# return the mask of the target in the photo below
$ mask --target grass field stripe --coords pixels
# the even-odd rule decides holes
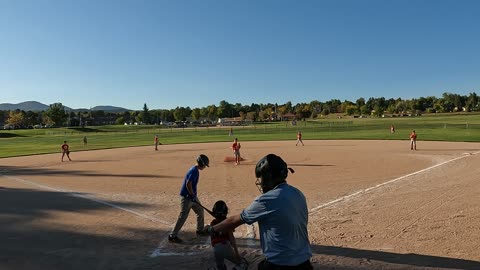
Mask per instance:
[[[51,187],[46,185],[41,184],[27,180],[2,174],[3,177],[11,179],[20,182],[38,187],[44,189],[57,192],[63,192],[74,197],[76,197],[88,200],[109,206],[113,208],[127,212],[148,220],[154,222],[172,226],[172,224],[170,223],[144,214],[121,206],[98,199],[94,197],[76,193],[73,192]]]
[[[454,161],[468,157],[472,155],[476,155],[480,153],[478,150],[477,152],[465,154],[461,156],[440,163],[426,168],[406,175],[393,179],[375,186],[360,190],[348,195],[343,196],[336,199],[320,205],[309,210],[309,214],[312,215],[316,213],[316,211],[339,202],[345,201],[349,199],[353,198],[359,195],[379,188],[393,183],[412,176],[425,172],[444,165]]]

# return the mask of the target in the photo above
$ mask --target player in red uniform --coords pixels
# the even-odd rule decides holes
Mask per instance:
[[[72,161],[69,155],[70,151],[69,150],[69,144],[68,146],[67,141],[64,141],[64,142],[61,147],[62,153],[62,157],[61,161],[63,162],[64,156],[67,155],[67,156],[70,162],[71,161]]]
[[[241,146],[236,137],[234,140],[234,143],[232,145],[232,149],[234,154],[235,160],[235,164],[238,165],[240,164],[240,159],[241,161],[240,154],[240,150]]]

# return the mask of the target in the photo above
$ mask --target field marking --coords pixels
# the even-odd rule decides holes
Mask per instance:
[[[451,162],[473,155],[479,154],[480,151],[472,153],[464,153],[464,155],[440,163],[418,171],[396,178],[369,188],[363,189],[348,195],[346,195],[315,207],[309,210],[309,215],[314,215],[319,210],[328,206],[341,202],[346,201],[360,195],[398,181],[433,169]],[[89,196],[67,191],[19,178],[0,174],[1,176],[45,189],[60,192],[64,192],[74,197],[78,197],[109,206],[120,210],[125,211],[148,220],[159,223],[172,226],[173,224],[144,214],[130,209]],[[167,240],[165,236],[156,249],[151,252],[149,257],[170,256],[188,256],[197,255],[207,252],[205,250],[194,252],[174,252],[164,251],[163,249]],[[247,246],[252,247],[256,247],[259,245],[248,243],[247,241]],[[251,233],[250,227],[247,227],[247,235]]]
[[[202,254],[207,252],[211,252],[210,249],[210,240],[208,237],[204,244],[199,246],[205,248],[200,251],[192,252],[188,251],[182,252],[170,252],[165,248],[167,241],[167,237],[164,237],[160,242],[157,247],[151,252],[149,257],[154,258],[154,257],[169,256],[186,256]],[[237,244],[240,240],[244,240],[246,242],[242,245],[252,248],[259,249],[259,245],[253,241],[251,241],[255,239],[255,233],[256,229],[253,224],[251,225],[244,224],[244,226],[247,226],[247,234],[241,239],[237,239]]]
[[[32,185],[44,189],[57,192],[62,192],[66,193],[71,196],[88,200],[95,202],[112,207],[119,210],[124,211],[137,216],[150,221],[167,225],[172,226],[172,223],[153,217],[147,215],[131,209],[117,205],[113,203],[107,202],[100,199],[94,197],[69,191],[56,188],[20,178],[2,174],[0,176],[17,181],[22,183]]]
[[[117,205],[113,203],[107,202],[100,199],[94,197],[53,187],[17,177],[12,176],[3,174],[5,170],[0,172],[0,176],[19,182],[26,184],[35,186],[40,188],[46,190],[65,193],[71,196],[88,200],[112,207],[119,210],[124,211],[142,218],[154,222],[159,223],[170,226],[173,226],[174,224],[139,212],[128,208]],[[167,239],[168,235],[163,238],[163,239],[157,247],[157,248],[150,253],[149,257],[168,256],[185,256],[198,255],[206,252],[207,251],[189,252],[172,252],[163,250],[165,246]],[[209,246],[209,240],[207,239],[203,245],[204,246]]]
[[[351,194],[343,196],[328,202],[315,207],[309,210],[309,215],[313,215],[317,213],[321,209],[334,204],[348,200],[363,194],[382,187],[396,182],[403,179],[425,172],[441,166],[454,161],[465,158],[470,156],[479,154],[480,151],[470,153],[465,153],[461,156],[445,161],[418,171],[405,175],[371,187],[357,191]]]

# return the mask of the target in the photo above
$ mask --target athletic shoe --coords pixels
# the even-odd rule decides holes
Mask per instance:
[[[174,243],[180,243],[183,241],[175,235],[169,235],[168,237],[168,241]]]

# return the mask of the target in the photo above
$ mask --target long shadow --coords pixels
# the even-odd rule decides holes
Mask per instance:
[[[135,218],[128,220],[130,213],[117,211],[106,205],[73,196],[69,193],[2,187],[0,191],[0,269],[13,269],[32,270],[49,269],[53,270],[114,269],[124,270],[131,269],[174,269],[178,270],[205,269],[212,254],[207,250],[196,255],[166,255],[153,258],[148,256],[168,233],[167,229],[155,229],[156,225],[137,228],[142,222]],[[351,248],[329,246],[313,245],[312,250],[317,259],[313,262],[315,269],[336,270],[380,269],[387,270],[410,269],[480,269],[480,262],[458,259],[416,254],[400,254],[388,252],[363,250]],[[140,208],[148,205],[108,201],[109,203],[128,208]],[[251,254],[246,257],[251,262],[260,259],[256,254]],[[121,225],[114,221],[121,218],[126,222]],[[364,264],[365,261],[372,261],[372,268]],[[245,249],[249,246],[241,244],[241,249]],[[252,263],[250,269],[257,269]],[[321,255],[328,256],[325,260]],[[253,240],[256,245],[259,240]],[[60,218],[61,214],[68,214]]]
[[[103,177],[121,177],[144,178],[150,179],[159,178],[167,178],[176,179],[175,177],[166,175],[152,174],[114,174],[96,173],[83,170],[57,170],[49,168],[35,168],[19,166],[0,166],[0,174],[8,175],[11,174],[16,176],[29,175],[69,175],[80,176]]]
[[[11,133],[6,133],[0,132],[0,138],[5,138],[20,137],[25,137],[27,136]]]
[[[73,130],[81,132],[92,133],[107,132],[107,131],[99,129],[86,128],[76,127],[71,127],[67,129],[69,130]]]
[[[85,211],[100,209],[111,209],[111,207],[106,205],[96,203],[96,205],[85,199],[76,198],[70,193],[64,192],[42,191],[30,189],[20,189],[1,187],[0,190],[0,214],[14,215],[18,218],[28,217],[30,219],[34,219],[47,216],[49,211],[53,210],[66,212]],[[115,202],[108,202],[123,207],[145,207],[148,205],[142,204]],[[69,200],[79,201],[74,204],[68,202]],[[82,195],[82,193],[77,193],[78,195]]]
[[[112,218],[108,215],[113,207],[73,196],[67,193],[1,187],[0,194],[0,269],[55,269],[141,269],[145,262],[141,259],[147,257],[148,250],[155,244],[153,240],[160,231],[154,230],[138,230],[133,227],[116,228],[115,231],[124,231],[125,235],[113,236],[106,234],[92,232],[91,227],[108,228],[108,221]],[[78,217],[77,223],[67,220],[66,215],[60,221],[57,216],[63,213],[73,218],[82,213],[90,213],[99,219],[87,221],[85,217],[91,218],[91,216],[81,216],[82,220]],[[146,205],[140,204],[107,201],[120,207],[135,208],[147,207]]]
[[[380,251],[363,250],[351,248],[330,246],[326,246],[312,245],[312,252],[316,254],[320,254],[336,256],[337,258],[344,257],[359,259],[363,259],[388,263],[393,264],[415,267],[433,267],[436,269],[455,269],[476,270],[480,269],[480,262],[478,261],[459,259],[434,256],[417,254],[403,254]],[[410,268],[401,268],[405,270]],[[383,269],[390,269],[388,268],[382,268]]]
[[[357,266],[353,268],[350,266],[341,266],[345,258],[354,259],[349,263],[344,264],[356,264],[360,265],[366,261],[376,261],[375,265],[371,265],[371,269],[398,269],[400,265],[404,269],[432,268],[439,269],[455,269],[476,270],[480,269],[480,261],[450,258],[410,253],[408,254],[402,254],[389,252],[379,251],[364,250],[345,247],[341,247],[317,245],[311,245],[313,255],[323,255],[334,256],[334,259],[330,258],[327,261],[334,261],[333,265],[329,265],[321,260],[315,260],[313,264],[315,269],[356,269],[356,267],[363,269],[370,269]],[[253,239],[237,239],[237,244],[239,248],[248,248],[255,244],[260,249],[260,244],[259,240]]]

